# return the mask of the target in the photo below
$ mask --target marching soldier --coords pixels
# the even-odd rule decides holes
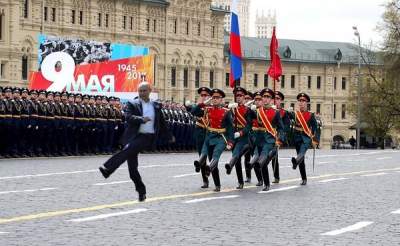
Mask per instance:
[[[46,135],[47,125],[46,118],[47,114],[46,99],[46,92],[42,90],[42,91],[39,92],[38,100],[36,102],[38,110],[38,114],[37,127],[36,135],[35,137],[37,141],[37,153],[39,156],[43,156],[48,153],[47,145],[46,140]]]
[[[250,110],[244,103],[245,102],[244,98],[248,91],[241,87],[237,87],[232,91],[236,99],[236,103],[231,104],[228,106],[232,111],[233,118],[234,136],[234,145],[232,153],[232,157],[229,163],[225,165],[226,171],[229,176],[234,165],[235,167],[238,181],[238,185],[237,189],[243,189],[244,184],[242,171],[241,158],[245,153],[249,151],[249,133],[251,129],[251,122],[252,120]]]
[[[62,135],[63,131],[62,126],[62,109],[63,105],[61,101],[61,93],[59,92],[55,92],[54,95],[54,99],[52,103],[54,108],[54,117],[55,117],[53,125],[54,125],[54,139],[55,151],[55,155],[64,155],[64,153],[62,153],[62,147],[64,143]]]
[[[75,118],[74,123],[74,129],[75,127],[74,136],[74,146],[75,146],[74,150],[75,154],[81,154],[83,149],[83,141],[84,133],[83,133],[85,125],[85,114],[84,109],[81,104],[82,102],[82,95],[80,94],[76,94],[75,97],[75,101],[73,105],[74,115]]]
[[[259,107],[255,109],[255,114],[253,114],[253,118],[257,118],[259,127],[254,129],[256,137],[256,149],[259,156],[257,162],[261,170],[264,183],[263,191],[268,191],[270,188],[270,184],[268,168],[268,164],[271,160],[275,154],[276,150],[282,143],[284,139],[283,124],[279,112],[272,107],[275,94],[271,89],[266,88],[261,91],[264,107]]]
[[[282,104],[284,100],[284,97],[283,93],[279,91],[275,91],[275,100],[274,100],[277,111],[280,113],[280,117],[281,117],[284,129],[283,130],[285,134],[285,136],[287,136],[289,131],[290,131],[290,125],[291,123],[289,115],[287,111],[283,108],[282,109]],[[272,160],[272,164],[274,176],[274,181],[271,183],[279,183],[280,179],[279,170],[279,164],[278,151]]]
[[[201,153],[206,134],[206,129],[208,125],[206,115],[204,115],[204,107],[196,110],[202,111],[198,113],[202,115],[203,116],[200,116],[196,117],[196,124],[194,132],[194,135],[196,143],[196,149],[200,157]],[[207,100],[210,98],[211,93],[211,89],[210,89],[206,87],[200,87],[197,92],[200,96],[198,100],[198,104],[202,104]],[[196,172],[202,171],[201,172],[202,177],[203,181],[203,185],[200,187],[202,188],[208,188],[209,186],[209,181],[207,175],[206,177],[205,169],[205,165],[203,165],[203,166],[196,168]],[[195,107],[192,108],[192,112],[194,115],[194,111]]]
[[[307,151],[310,146],[315,149],[319,143],[319,135],[317,135],[317,123],[314,114],[307,110],[307,105],[310,101],[310,97],[305,93],[301,93],[297,95],[297,99],[299,107],[299,110],[291,114],[291,117],[295,120],[294,141],[297,157],[291,157],[292,165],[293,169],[296,169],[298,165],[302,180],[301,185],[307,185],[307,180],[306,171],[304,159]]]
[[[20,146],[19,146],[21,135],[21,120],[22,106],[20,96],[20,90],[16,87],[13,91],[13,93],[11,101],[10,100],[12,111],[11,131],[13,135],[10,142],[9,151],[12,157],[18,157],[19,155]]]
[[[218,166],[219,159],[225,148],[232,149],[233,143],[233,138],[232,119],[230,111],[223,106],[223,98],[225,97],[225,93],[219,89],[213,89],[211,93],[212,97],[212,104],[211,106],[201,103],[196,106],[194,110],[194,115],[202,117],[203,115],[207,120],[207,130],[206,135],[199,160],[195,161],[194,164],[197,171],[203,166],[206,165],[207,154],[211,164],[205,168],[206,176],[212,175],[214,181],[215,187],[214,191],[219,192],[221,188]]]

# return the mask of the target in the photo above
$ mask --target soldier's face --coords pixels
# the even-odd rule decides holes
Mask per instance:
[[[86,104],[88,104],[89,103],[89,99],[85,98],[84,100],[83,98],[83,103]]]
[[[201,92],[200,94],[201,102],[203,102],[209,98],[211,96],[206,92]]]
[[[263,101],[265,105],[273,103],[272,102],[272,96],[268,93],[267,93],[263,95]]]
[[[13,98],[18,99],[20,98],[20,94],[18,93],[13,93]]]
[[[235,95],[237,103],[242,104],[244,101],[244,94],[240,92],[237,92],[239,93],[235,93],[237,94]]]
[[[44,101],[46,98],[47,97],[43,94],[40,94],[38,98],[39,98],[40,101]]]
[[[61,100],[64,101],[68,100],[67,99],[67,97],[68,96],[65,95],[61,96]]]
[[[94,104],[95,102],[95,100],[93,99],[89,99],[89,104]]]
[[[23,92],[21,96],[23,98],[27,98],[28,97],[28,93],[27,92]]]
[[[83,100],[79,97],[77,97],[76,99],[75,97],[75,102],[78,103],[79,103]]]
[[[68,102],[73,103],[74,101],[74,97],[68,97]]]
[[[5,95],[6,98],[10,98],[12,96],[11,92],[6,92]]]
[[[31,97],[34,101],[35,100],[38,98],[38,95],[36,94],[32,94]]]
[[[299,98],[298,102],[300,110],[304,111],[305,110],[307,109],[307,100],[303,98]]]
[[[223,100],[222,96],[218,93],[214,94],[213,93],[212,100],[213,105],[218,105],[222,104],[222,100]]]
[[[48,102],[49,101],[53,101],[54,99],[53,95],[50,95],[50,93],[47,97]]]
[[[263,106],[263,102],[262,98],[258,97],[254,99],[254,104],[255,102],[256,107],[262,107]]]
[[[60,100],[60,96],[55,96],[54,99],[54,101],[59,102]]]
[[[277,108],[281,108],[282,99],[278,96],[275,96],[275,104]]]
[[[246,103],[252,100],[253,99],[249,96],[245,96],[244,98],[245,102]]]

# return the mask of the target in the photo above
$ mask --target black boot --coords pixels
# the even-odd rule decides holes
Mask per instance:
[[[218,160],[212,159],[209,165],[210,166],[206,166],[205,173],[207,177],[210,176],[210,175],[214,169],[218,166]]]
[[[260,169],[263,169],[264,165],[268,165],[268,164],[270,161],[271,160],[269,156],[261,156],[258,161],[257,161],[260,167]]]
[[[195,170],[196,172],[200,172],[200,170],[201,166],[205,165],[206,160],[207,156],[204,154],[202,154],[199,158],[199,160],[195,160],[194,162]]]
[[[220,186],[216,186],[214,190],[214,192],[220,192],[221,188]]]
[[[207,182],[203,182],[203,186],[200,187],[204,189],[205,189],[209,187],[209,183]]]
[[[269,185],[265,185],[262,191],[269,191],[270,190],[270,186]]]
[[[263,185],[263,181],[259,180],[256,185],[257,186],[262,186]]]
[[[236,188],[237,189],[243,189],[244,185],[245,184],[240,183]]]
[[[229,163],[225,165],[227,175],[231,175],[230,174],[233,168],[236,164],[239,159],[238,157],[232,157],[232,158]]]
[[[301,183],[299,184],[305,186],[307,183],[307,179],[303,179]]]
[[[292,160],[292,168],[295,170],[300,163],[304,160],[304,156],[302,153],[300,156],[299,154],[296,158],[292,157],[291,162]]]

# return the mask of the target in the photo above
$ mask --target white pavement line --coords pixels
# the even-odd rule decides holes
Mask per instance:
[[[125,180],[127,181],[119,181],[111,182],[103,183],[99,183],[91,184],[94,186],[101,186],[108,185],[119,184],[126,183],[130,183],[133,181],[129,180]]]
[[[230,199],[239,197],[239,195],[231,195],[227,196],[211,197],[206,198],[194,199],[182,202],[185,203],[196,203],[206,201],[222,199]]]
[[[390,213],[394,214],[400,214],[400,209],[392,212]]]
[[[139,208],[141,209],[136,209],[127,211],[119,212],[115,213],[103,214],[95,216],[88,217],[69,220],[66,221],[75,222],[84,222],[91,221],[113,217],[125,215],[138,213],[143,212],[148,210],[149,209]]]
[[[365,177],[378,176],[386,175],[388,173],[382,172],[380,173],[375,173],[371,174],[361,175],[361,177]]]
[[[326,161],[322,162],[318,162],[317,164],[323,164],[336,163],[335,161]]]
[[[289,187],[285,187],[276,189],[272,189],[268,191],[259,191],[258,193],[262,194],[265,193],[271,193],[276,192],[289,190],[301,187],[299,186],[287,186]]]
[[[346,232],[348,232],[358,230],[362,228],[370,225],[375,222],[367,221],[362,221],[353,225],[340,229],[331,231],[324,233],[323,233],[320,235],[334,236],[342,234]]]
[[[190,174],[185,174],[173,176],[173,178],[180,178],[190,176],[195,176],[200,174],[198,173],[188,173]]]
[[[378,160],[392,159],[392,157],[381,157],[379,158],[375,158]]]
[[[9,232],[0,232],[0,236],[2,234],[9,234]]]
[[[144,169],[148,168],[161,167],[173,167],[188,166],[193,166],[193,164],[156,164],[158,165],[153,165],[139,166],[139,168],[143,168]]]
[[[40,189],[32,189],[22,190],[6,191],[1,191],[0,194],[1,195],[15,193],[24,193],[33,192],[42,191],[55,190],[58,188],[42,188]]]
[[[66,172],[49,173],[39,174],[33,174],[16,176],[12,176],[0,177],[0,180],[15,179],[26,178],[37,177],[41,177],[57,175],[74,174],[82,173],[99,172],[99,170],[98,169],[95,169],[91,170],[76,171]]]
[[[349,178],[338,178],[334,179],[327,179],[319,181],[317,182],[320,183],[326,183],[330,182],[343,180],[347,180]]]

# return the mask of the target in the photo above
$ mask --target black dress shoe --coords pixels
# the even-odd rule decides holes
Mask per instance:
[[[214,189],[214,192],[220,192],[221,188],[222,187],[218,186]]]
[[[104,178],[107,179],[111,174],[111,172],[107,169],[101,166],[100,168],[99,166],[99,169]]]
[[[209,188],[209,183],[204,182],[202,186],[200,187],[204,189]]]
[[[274,181],[272,183],[278,184],[280,180],[278,179],[274,179]]]
[[[307,184],[307,180],[305,179],[306,180],[301,180],[303,181],[299,184],[302,185],[306,185]]]
[[[245,183],[251,183],[251,179],[250,178],[246,178]]]
[[[297,167],[297,163],[296,158],[292,157],[291,161],[292,163],[292,168],[295,170]]]
[[[146,194],[139,194],[138,200],[140,201],[138,202],[144,202],[146,199]]]
[[[270,186],[268,184],[266,187],[265,185],[262,191],[269,191],[270,190]]]
[[[261,181],[257,181],[259,182],[255,185],[258,186],[262,186],[263,184],[263,182]]]
[[[245,184],[240,184],[235,188],[238,189],[243,189],[244,185]]]

